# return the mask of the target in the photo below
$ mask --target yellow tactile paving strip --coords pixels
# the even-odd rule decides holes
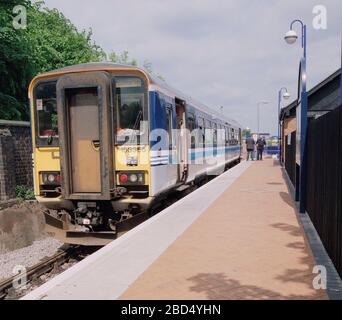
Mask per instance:
[[[133,284],[120,298],[125,299],[318,299],[326,299],[326,291],[313,289],[312,280],[317,275],[312,273],[314,262],[311,252],[307,245],[301,228],[298,222],[295,206],[288,192],[280,167],[271,160],[256,162],[228,189],[221,196],[217,201],[206,210],[195,223],[184,232]]]

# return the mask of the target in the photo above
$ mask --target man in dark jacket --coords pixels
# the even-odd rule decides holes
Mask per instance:
[[[250,136],[248,136],[246,140],[247,157],[247,162],[251,156],[251,158],[252,162],[254,159],[254,149],[255,143],[254,139]]]
[[[257,160],[263,160],[263,155],[264,147],[266,146],[266,142],[264,138],[263,137],[259,137],[257,141]]]

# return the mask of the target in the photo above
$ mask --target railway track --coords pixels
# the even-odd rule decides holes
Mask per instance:
[[[0,283],[0,300],[14,300],[20,298],[49,280],[56,275],[64,271],[69,267],[85,258],[87,256],[96,251],[99,248],[76,246],[66,246],[58,251],[56,254],[43,260],[37,264],[26,269],[26,274],[18,274],[5,280]],[[25,283],[21,283],[25,279]],[[65,264],[70,264],[69,266]]]
[[[87,256],[93,253],[103,246],[94,247],[75,245],[69,245],[65,244],[56,254],[43,260],[35,265],[26,269],[25,278],[26,276],[26,282],[18,286],[16,290],[13,284],[18,283],[23,276],[23,274],[18,274],[0,282],[0,300],[14,300],[19,299],[30,292],[64,271],[69,268],[63,268],[63,266],[73,261],[69,267],[82,260]],[[158,214],[162,210],[169,206],[173,203],[176,202],[188,193],[192,189],[190,189],[183,193],[180,193],[176,196],[170,198],[162,204],[154,214]],[[46,278],[42,280],[42,276]],[[24,288],[25,284],[27,288]]]
[[[1,282],[0,283],[0,300],[13,300],[18,299],[27,294],[52,278],[96,251],[103,246],[94,247],[77,245],[64,245],[64,248],[59,250],[55,255],[45,259],[39,263],[26,269],[26,284],[26,289],[19,288],[15,289],[13,285],[14,282],[18,282],[18,280],[22,275],[16,275]],[[209,178],[198,185],[178,193],[173,194],[173,196],[164,201],[153,215],[157,214],[164,209],[171,205],[198,188],[210,181],[213,177],[207,177]],[[63,268],[67,263],[69,266]],[[45,279],[40,279],[45,275]]]

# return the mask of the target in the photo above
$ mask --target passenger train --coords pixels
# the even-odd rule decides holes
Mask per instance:
[[[62,68],[39,75],[32,80],[29,89],[32,129],[34,176],[34,190],[36,198],[47,210],[45,216],[49,230],[66,243],[78,243],[87,245],[104,244],[151,216],[153,212],[171,193],[180,192],[207,179],[208,175],[217,175],[241,159],[241,128],[237,122],[181,93],[137,67],[106,63],[89,63]]]

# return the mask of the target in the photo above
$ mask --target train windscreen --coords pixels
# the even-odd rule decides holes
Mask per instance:
[[[116,143],[125,143],[129,142],[134,143],[142,143],[143,138],[147,133],[147,122],[148,118],[147,114],[146,97],[146,86],[144,82],[141,78],[137,77],[121,76],[123,77],[115,77],[115,85],[116,91],[115,95],[116,105]]]

